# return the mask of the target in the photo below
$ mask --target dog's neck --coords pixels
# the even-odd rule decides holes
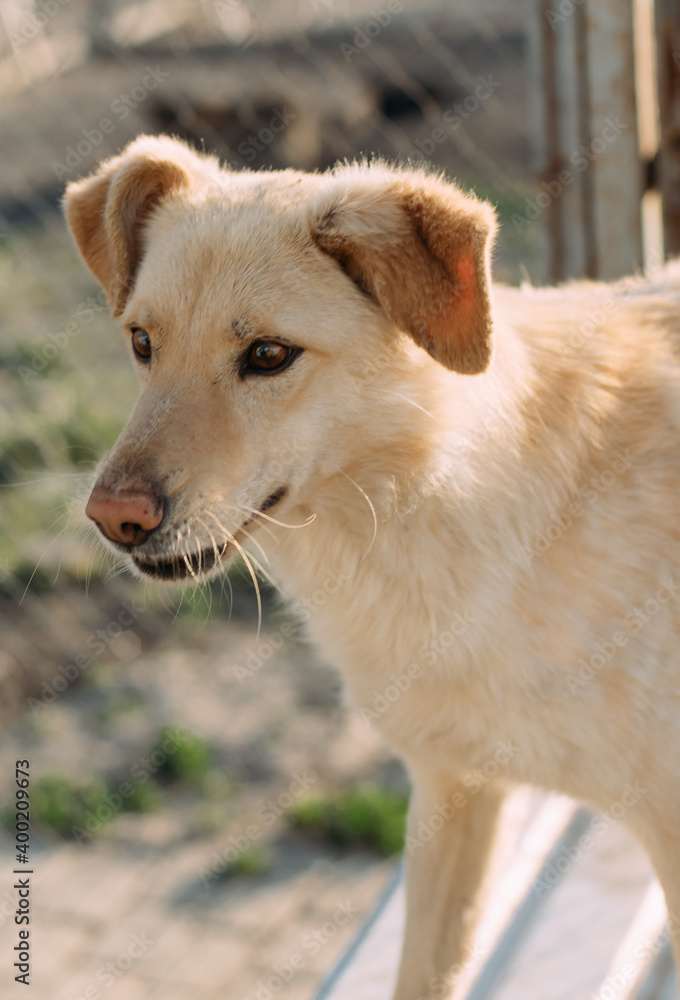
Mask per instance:
[[[327,479],[289,519],[301,523],[313,513],[316,520],[299,530],[280,529],[277,543],[268,549],[274,572],[327,657],[346,672],[357,699],[366,685],[379,685],[398,663],[419,662],[424,637],[450,630],[452,621],[476,621],[455,646],[455,658],[460,670],[472,669],[488,652],[486,644],[495,634],[495,617],[510,606],[529,575],[540,572],[545,560],[535,560],[536,532],[546,531],[582,486],[598,436],[587,401],[599,386],[576,372],[559,339],[540,342],[541,332],[527,322],[497,326],[494,358],[487,373],[470,377],[453,375],[426,358],[408,390],[385,397],[385,407],[400,406],[403,435],[397,433],[389,448],[374,452],[372,464],[349,465]]]
[[[274,568],[291,594],[299,598],[323,587],[329,575],[374,581],[387,587],[394,572],[415,575],[427,565],[436,581],[436,562],[446,562],[447,573],[459,576],[457,569],[482,550],[486,560],[494,559],[501,544],[513,567],[526,564],[526,538],[519,538],[513,527],[516,505],[531,503],[535,498],[520,495],[516,482],[517,456],[525,430],[521,403],[532,380],[531,360],[523,340],[511,327],[498,327],[492,364],[482,376],[461,376],[449,372],[422,354],[419,370],[403,391],[386,394],[386,423],[398,412],[401,424],[389,446],[355,462],[323,480],[290,520],[302,521],[315,514],[315,522],[298,531],[281,531],[271,553]],[[429,587],[427,579],[413,586]],[[462,578],[457,589],[465,590]]]

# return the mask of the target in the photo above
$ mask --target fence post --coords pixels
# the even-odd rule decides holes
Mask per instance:
[[[639,156],[634,65],[632,0],[534,0],[531,6],[530,44],[533,78],[537,83],[533,106],[540,107],[536,123],[538,170],[550,246],[550,279],[557,280],[586,276],[605,279],[617,278],[642,265],[641,201],[642,170]]]
[[[680,255],[680,0],[656,0],[657,67],[658,81],[658,94],[661,138],[659,154],[659,183],[662,199],[664,247],[666,255]]]

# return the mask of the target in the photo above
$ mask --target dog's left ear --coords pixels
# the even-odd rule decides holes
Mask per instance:
[[[102,163],[94,174],[69,184],[64,197],[64,206],[67,220],[84,261],[105,291],[114,316],[121,314],[130,295],[144,252],[144,231],[146,222],[161,202],[174,195],[185,193],[198,183],[207,184],[214,178],[218,169],[216,161],[194,152],[183,143],[165,136],[141,136],[128,145],[123,153]]]
[[[473,375],[486,370],[491,356],[490,247],[495,228],[495,216],[492,207],[439,178],[421,171],[399,172],[383,166],[352,166],[338,169],[315,207],[313,234],[318,246],[337,259],[349,277],[365,292],[373,296],[393,322],[448,369]]]

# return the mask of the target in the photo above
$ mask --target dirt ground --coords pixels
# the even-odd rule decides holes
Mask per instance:
[[[179,618],[173,631],[165,630],[166,613],[146,606],[131,583],[119,579],[107,593],[105,614],[83,616],[79,591],[44,599],[43,618],[71,611],[69,651],[60,664],[67,668],[81,651],[97,648],[91,637],[98,634],[108,649],[53,699],[54,679],[64,675],[54,665],[0,737],[0,769],[5,803],[11,791],[15,759],[29,759],[33,778],[60,774],[76,785],[105,774],[114,793],[130,775],[154,774],[160,759],[147,756],[159,729],[193,733],[210,751],[213,764],[205,781],[164,789],[161,803],[146,814],[116,811],[115,793],[109,800],[116,816],[89,836],[90,825],[58,838],[37,825],[32,854],[32,996],[39,1000],[91,1000],[164,996],[164,1000],[225,998],[307,997],[354,935],[395,863],[365,851],[340,852],[291,829],[284,816],[295,798],[364,781],[400,787],[404,780],[399,766],[357,715],[343,705],[339,678],[296,638],[282,639],[281,620],[270,613],[258,638],[247,591],[238,595],[233,620]],[[10,881],[14,855],[10,835],[0,837],[3,876],[0,975],[9,980],[17,928],[13,921],[16,893]],[[256,869],[225,876],[225,862],[251,854],[257,844]],[[129,629],[115,627],[137,614]]]

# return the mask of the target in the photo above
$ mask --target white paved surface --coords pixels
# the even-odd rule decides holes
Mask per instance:
[[[456,985],[455,1000],[677,1000],[675,981],[669,971],[668,955],[661,949],[666,914],[664,900],[646,855],[620,823],[598,821],[588,828],[587,817],[575,812],[575,804],[553,795],[542,801],[538,795],[523,788],[515,794],[504,815],[503,843],[492,872],[492,889],[489,903],[477,935],[476,952],[483,957],[476,967],[472,964]],[[404,896],[402,883],[397,885],[371,927],[319,995],[317,1000],[389,1000],[394,984],[404,921]],[[654,984],[651,975],[655,960],[658,967]]]

